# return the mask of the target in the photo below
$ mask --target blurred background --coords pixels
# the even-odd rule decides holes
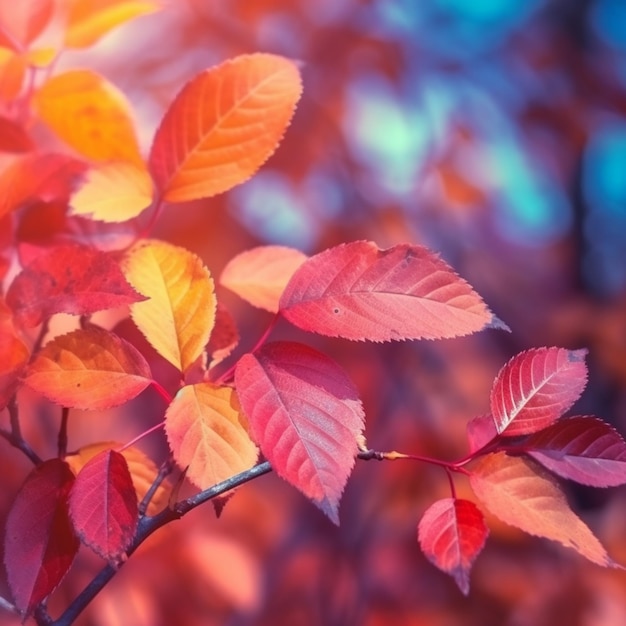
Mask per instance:
[[[280,326],[274,336],[306,341],[331,355],[346,368],[361,391],[367,414],[367,436],[370,447],[452,459],[466,454],[465,425],[474,416],[487,412],[492,379],[510,356],[524,349],[546,345],[589,349],[590,384],[572,412],[601,416],[626,434],[626,2],[619,0],[171,0],[163,10],[122,27],[88,51],[66,53],[59,68],[89,66],[103,73],[131,99],[146,153],[158,121],[180,87],[197,72],[237,54],[266,50],[300,61],[305,91],[294,120],[278,152],[253,179],[223,196],[166,209],[153,235],[198,252],[216,277],[232,256],[254,245],[279,242],[311,254],[344,241],[369,238],[384,248],[400,242],[422,243],[437,251],[476,289],[513,332],[485,331],[473,337],[435,342],[368,345],[311,337]],[[489,518],[493,532],[472,573],[470,597],[463,597],[452,580],[427,563],[416,541],[417,521],[434,499],[448,496],[447,477],[437,468],[409,462],[358,462],[344,495],[339,530],[298,493],[271,474],[239,489],[218,520],[210,504],[164,529],[129,561],[78,622],[85,625],[261,625],[552,626],[620,626],[626,623],[626,576],[601,569],[559,546],[526,536]],[[624,489],[594,490],[566,484],[571,504],[619,562],[626,563],[626,493]],[[71,421],[72,446],[108,438],[126,441],[163,417],[160,399],[143,396],[126,408],[95,419],[86,413]],[[225,292],[217,293],[238,321],[242,351],[250,348],[271,319]],[[66,605],[102,565],[85,553],[52,600],[55,611]],[[164,445],[148,442],[145,449],[159,462]],[[59,421],[55,409],[48,409],[51,434]],[[15,463],[19,453],[10,450],[5,463]],[[175,374],[162,367],[164,385]],[[471,493],[461,481],[459,493]]]

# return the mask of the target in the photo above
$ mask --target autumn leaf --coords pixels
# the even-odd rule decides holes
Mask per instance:
[[[454,498],[447,498],[437,501],[426,510],[418,526],[418,539],[422,550],[427,558],[437,567],[452,576],[461,590],[466,596],[469,592],[469,574],[474,561],[483,548],[489,533],[481,512],[473,502]]]
[[[155,240],[146,240],[140,242],[129,251],[124,266],[125,275],[135,289],[150,299],[131,305],[131,316],[136,325],[159,354],[183,372],[199,357],[208,341],[215,319],[216,304],[213,279],[199,258],[185,249]]]
[[[52,248],[35,258],[14,280],[8,290],[6,301],[13,311],[19,324],[28,327],[36,326],[52,315],[58,313],[66,313],[76,315],[86,315],[98,311],[131,304],[146,299],[141,294],[137,293],[127,281],[117,261],[108,253],[77,244],[68,244]]]
[[[209,197],[227,190],[247,180],[274,152],[291,120],[302,89],[300,76],[296,65],[285,58],[269,54],[252,54],[237,57],[199,74],[183,88],[167,111],[155,135],[149,158],[150,167],[160,193],[167,202],[180,202]]]
[[[498,433],[504,433],[508,436],[528,434],[541,430],[556,420],[575,403],[584,389],[587,379],[587,369],[584,361],[586,350],[571,351],[556,347],[531,349],[516,355],[500,370],[493,384],[490,401],[492,413]]]
[[[123,93],[101,76],[93,71],[76,69],[67,71],[51,78],[35,93],[33,102],[38,116],[61,139],[83,156],[96,161],[123,160],[142,166],[143,162],[137,141],[130,107]]]
[[[18,380],[30,356],[30,351],[20,337],[13,323],[11,312],[0,297],[0,354],[2,358],[0,362],[0,409],[4,408],[17,389],[18,385]]]
[[[481,449],[498,435],[493,417],[489,414],[475,417],[467,423],[466,431],[470,454],[472,454]]]
[[[161,7],[157,2],[137,0],[70,0],[67,22],[67,27],[65,39],[65,46],[69,48],[86,48],[92,46],[101,38],[115,28],[137,17],[155,12]]]
[[[0,47],[0,100],[7,102],[14,100],[21,92],[27,68],[27,64],[22,54],[10,49]]]
[[[216,310],[215,324],[206,347],[206,351],[210,359],[208,365],[208,369],[212,368],[230,355],[239,342],[239,335],[235,320],[227,308],[218,302]]]
[[[166,411],[165,430],[174,458],[180,467],[187,468],[186,477],[200,489],[205,489],[254,466],[258,457],[258,450],[247,433],[247,421],[242,414],[235,390],[229,387],[221,387],[206,383],[183,386]]]
[[[17,608],[27,616],[56,588],[69,569],[78,550],[79,544],[68,515],[67,499],[74,477],[67,464],[59,459],[52,459],[41,464],[32,471],[20,489],[6,519],[4,558],[10,588]]]
[[[127,463],[135,490],[137,502],[142,502],[157,477],[159,471],[152,459],[136,446],[127,446],[121,452]],[[68,455],[65,459],[76,476],[90,460],[100,453],[107,450],[122,448],[123,443],[112,441],[105,441],[90,444],[82,447],[78,450]],[[169,492],[169,484],[165,481],[159,485],[151,499],[146,511],[147,515],[154,515],[164,508],[167,504]]]
[[[332,248],[310,258],[302,264],[292,277],[280,299],[280,311],[286,319],[302,329],[324,335],[355,340],[386,341],[392,340],[445,338],[469,334],[488,327],[504,327],[502,323],[490,312],[478,294],[443,261],[429,250],[421,246],[403,244],[381,251],[373,242],[357,241]]]
[[[37,202],[67,201],[72,191],[77,185],[86,169],[85,165],[76,159],[63,155],[51,153],[40,153],[18,157],[0,173],[0,218],[9,213],[21,207]]]
[[[34,145],[32,140],[23,126],[3,116],[0,116],[0,152],[4,152],[19,153],[28,152],[34,149]]]
[[[342,368],[328,357],[305,345],[289,342],[276,342],[264,345],[257,353],[244,355],[236,365],[235,382],[242,406],[249,420],[252,435],[278,475],[294,486],[315,503],[333,522],[338,524],[338,504],[358,451],[357,440],[363,429],[364,414],[356,389]]]
[[[72,487],[69,498],[69,513],[76,532],[83,543],[91,548],[99,555],[113,564],[118,563],[133,540],[138,520],[138,502],[128,466],[124,457],[121,453],[108,449],[96,455],[80,470]]]
[[[547,468],[562,477],[587,485],[598,487],[618,486],[626,483],[626,443],[621,435],[611,426],[598,418],[589,416],[577,416],[560,420],[543,430],[532,435],[522,444],[525,451],[533,458]]]
[[[520,457],[509,457],[503,451],[479,458],[471,468],[470,483],[476,495],[492,514],[504,522],[533,535],[553,540],[573,549],[586,558],[595,563],[604,566],[610,566],[614,564],[594,534],[570,508],[562,491],[550,475],[544,472],[530,460]]]
[[[152,382],[150,368],[141,353],[129,343],[106,330],[92,326],[57,337],[45,345],[30,364],[25,375],[25,384],[53,402],[67,407],[89,410],[99,410],[123,404],[136,396]]]
[[[0,30],[5,29],[10,32],[12,37],[25,47],[29,45],[44,29],[52,16],[54,7],[53,0],[29,0],[24,2],[4,2],[0,3]]]
[[[71,205],[70,214],[86,216],[92,219],[107,222],[121,222],[134,218],[151,204],[153,191],[151,177],[145,168],[132,163],[120,161],[113,161],[99,164],[91,168],[85,176],[85,181],[71,198]]]
[[[220,283],[254,306],[276,313],[279,309],[279,300],[287,284],[295,271],[307,258],[305,254],[295,249],[282,246],[261,246],[244,251],[232,259],[225,267],[220,277]]]

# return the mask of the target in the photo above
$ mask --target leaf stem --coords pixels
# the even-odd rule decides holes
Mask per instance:
[[[164,421],[161,421],[138,435],[130,441],[125,444],[118,449],[119,452],[121,452],[137,443],[139,441],[148,435],[164,427]]]
[[[39,465],[42,461],[22,436],[19,421],[19,414],[15,396],[13,396],[7,405],[10,418],[11,431],[0,429],[0,436],[7,440],[10,444],[20,450],[32,461],[34,465]]]
[[[68,440],[67,431],[69,415],[69,407],[62,407],[61,422],[59,430],[58,441],[57,448],[58,446],[58,456],[63,459],[67,453],[67,448]]]
[[[151,380],[151,385],[159,394],[165,401],[168,405],[172,402],[173,398],[169,392],[159,383],[155,380]]]

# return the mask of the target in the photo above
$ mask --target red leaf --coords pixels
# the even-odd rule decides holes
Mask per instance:
[[[622,437],[614,428],[597,418],[589,416],[578,416],[560,420],[549,427],[530,436],[523,444],[524,450],[537,461],[560,476],[589,486],[606,487],[626,484],[626,443]]]
[[[136,396],[149,385],[152,379],[150,369],[144,357],[133,345],[110,332],[94,326],[90,326],[57,337],[48,343],[37,354],[28,367],[24,380],[27,385],[53,402],[69,407],[90,410],[104,409],[124,403]]]
[[[0,3],[0,30],[5,26],[13,37],[26,47],[30,43],[42,32],[52,16],[54,8],[53,0],[27,0],[29,1],[12,3],[10,2]]]
[[[7,293],[7,303],[14,311],[17,321],[27,327],[36,326],[55,313],[66,313],[81,315],[145,300],[127,281],[118,263],[110,254],[88,247],[75,244],[69,244],[56,247],[38,256],[15,278]]]
[[[489,532],[481,512],[473,502],[459,499],[447,498],[435,502],[424,514],[418,526],[418,539],[422,550],[428,559],[437,567],[452,576],[461,590],[466,596],[469,592],[469,576],[473,562],[483,548]]]
[[[481,457],[472,467],[470,477],[471,486],[479,500],[499,519],[532,535],[548,538],[573,549],[592,562],[605,566],[615,565],[592,532],[576,514],[571,510],[561,489],[551,476],[544,472],[530,460],[522,457],[509,457],[503,451]]]
[[[484,447],[488,443],[498,435],[493,417],[489,414],[475,417],[467,423],[466,431],[470,453],[472,454]]]
[[[513,357],[498,373],[491,391],[491,409],[499,434],[504,432],[508,436],[528,434],[541,430],[555,421],[574,404],[584,389],[587,379],[587,369],[584,361],[586,350],[569,351],[561,348],[551,347],[528,350]]]
[[[92,548],[96,553],[114,564],[119,562],[130,545],[136,530],[138,519],[138,503],[130,472],[126,460],[123,455],[113,450],[104,450],[92,458],[80,471],[77,476],[69,497],[69,512],[76,531],[83,543]]]
[[[30,614],[58,585],[68,570],[78,549],[79,542],[75,535],[68,515],[67,500],[68,493],[74,480],[74,476],[66,463],[57,458],[45,462],[31,472],[19,491],[7,517],[4,550],[4,558],[8,576],[8,582],[17,607],[25,615]]]
[[[56,201],[67,203],[70,195],[87,169],[85,164],[66,155],[52,154],[30,154],[18,158],[0,174],[0,217],[22,206],[37,201],[51,202]]]
[[[359,241],[329,249],[310,258],[301,265],[288,284],[280,300],[281,313],[292,323],[305,330],[329,336],[336,336],[354,340],[386,341],[391,340],[452,337],[469,334],[488,327],[504,327],[502,323],[490,312],[478,294],[443,261],[429,250],[421,246],[403,244],[381,251],[373,242]]]
[[[0,354],[2,358],[0,362],[0,409],[4,408],[17,389],[18,385],[18,380],[30,356],[30,351],[21,339],[16,331],[10,311],[0,297]]]
[[[30,137],[22,126],[3,116],[0,116],[0,152],[5,152],[18,153],[27,152],[33,149],[34,145]]]
[[[307,258],[305,254],[298,250],[283,246],[261,246],[245,251],[234,257],[225,267],[220,277],[220,283],[254,306],[276,313],[278,311],[280,298],[288,282],[298,268]]]
[[[297,66],[287,59],[271,54],[240,55],[197,75],[180,92],[165,115],[155,135],[149,158],[150,167],[157,187],[167,202],[180,202],[213,196],[246,181],[275,151],[294,113],[302,88]]]
[[[236,388],[243,408],[249,419],[252,435],[278,475],[297,488],[314,502],[334,522],[338,524],[338,504],[358,451],[357,440],[363,428],[364,413],[357,391],[345,372],[331,359],[307,346],[289,342],[268,343],[256,353],[244,355],[237,364],[235,375]]]

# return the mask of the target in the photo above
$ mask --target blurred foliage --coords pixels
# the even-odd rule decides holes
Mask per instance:
[[[312,253],[339,242],[365,238],[386,246],[405,241],[424,243],[441,253],[512,329],[510,336],[493,330],[460,340],[371,346],[309,337],[346,367],[362,393],[368,417],[367,435],[370,446],[450,459],[465,454],[465,423],[487,410],[490,385],[498,369],[512,354],[532,346],[589,347],[590,384],[575,412],[599,415],[626,433],[626,5],[622,0],[233,0],[170,0],[162,11],[125,26],[90,50],[64,54],[59,67],[87,66],[105,74],[132,99],[145,152],[163,111],[184,82],[200,70],[235,54],[261,50],[301,60],[306,89],[295,119],[279,151],[254,179],[225,195],[165,211],[154,235],[199,253],[216,276],[233,255],[257,243],[284,243]],[[473,572],[470,598],[463,598],[451,580],[427,563],[416,542],[416,521],[433,499],[446,494],[446,476],[436,468],[401,462],[358,463],[344,496],[339,531],[298,494],[272,475],[240,489],[218,520],[207,506],[161,532],[131,559],[78,622],[85,625],[254,625],[552,626],[615,626],[626,623],[626,577],[618,571],[603,571],[568,552],[492,521],[493,533]],[[570,489],[571,500],[617,560],[626,563],[625,491]],[[76,416],[69,433],[74,446],[100,439],[130,439],[162,411],[158,399],[141,398],[123,413]],[[81,590],[101,564],[85,553],[52,601],[53,615]],[[223,293],[240,326],[243,350],[252,345],[270,318]],[[39,409],[25,433],[41,450],[54,447],[57,418],[52,409]],[[0,455],[4,510],[24,475],[17,451]]]

